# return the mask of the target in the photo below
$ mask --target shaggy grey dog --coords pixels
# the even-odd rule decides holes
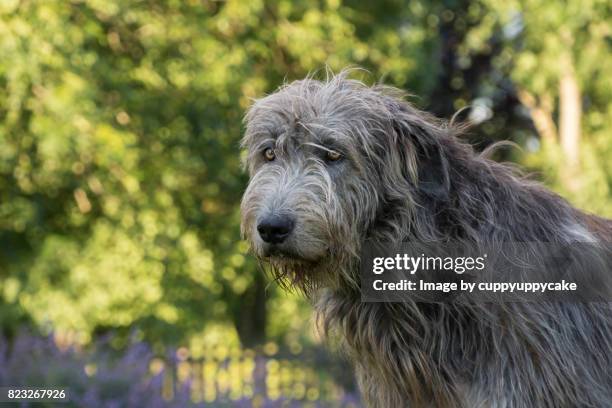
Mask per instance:
[[[529,241],[563,243],[612,241],[612,222],[576,211],[563,199],[535,183],[525,180],[508,167],[486,159],[456,138],[458,130],[403,102],[400,91],[381,86],[369,87],[342,74],[320,82],[311,78],[294,82],[255,102],[246,116],[246,132],[243,142],[250,182],[242,201],[242,230],[256,256],[269,266],[280,284],[301,290],[312,299],[325,332],[337,340],[354,364],[365,403],[375,407],[612,407],[612,309],[609,303],[564,303],[558,302],[479,304],[435,303],[364,303],[360,297],[359,262],[362,242],[367,238],[387,242],[422,241],[456,241],[482,243]]]

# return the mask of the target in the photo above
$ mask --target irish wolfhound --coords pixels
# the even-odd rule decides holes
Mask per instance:
[[[269,266],[281,284],[303,290],[312,300],[326,333],[335,335],[353,363],[364,400],[371,407],[612,407],[612,315],[610,303],[567,303],[555,302],[483,304],[467,307],[452,303],[365,303],[360,298],[359,261],[362,241],[371,238],[386,242],[460,240],[466,242],[538,241],[568,243],[586,241],[608,243],[612,240],[612,222],[577,211],[556,194],[518,176],[510,168],[486,159],[456,138],[457,130],[406,103],[398,90],[379,86],[369,87],[342,74],[321,82],[310,78],[285,85],[275,93],[256,101],[246,115],[246,132],[243,142],[250,182],[242,201],[242,231],[256,256]]]

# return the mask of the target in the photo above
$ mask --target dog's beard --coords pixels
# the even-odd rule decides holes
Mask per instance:
[[[258,258],[263,268],[282,289],[291,292],[298,292],[309,298],[313,297],[317,291],[323,288],[336,286],[338,277],[336,276],[337,268],[337,261],[330,258],[323,258],[316,261],[312,261],[284,256],[269,256],[271,257]]]
[[[297,291],[309,297],[322,285],[316,277],[318,275],[319,263],[291,257],[280,254],[258,259],[265,270],[278,285],[283,289],[290,292]]]

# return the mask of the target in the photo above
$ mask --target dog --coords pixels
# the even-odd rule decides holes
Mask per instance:
[[[311,299],[324,333],[344,351],[354,366],[363,401],[370,407],[612,407],[612,304],[605,302],[528,302],[462,305],[453,302],[433,303],[420,302],[380,303],[361,302],[359,264],[364,239],[374,239],[383,242],[548,242],[565,244],[588,242],[609,245],[612,240],[612,222],[575,209],[561,197],[518,174],[515,169],[487,158],[456,137],[463,130],[412,107],[398,89],[379,85],[368,86],[344,72],[321,81],[309,77],[283,86],[272,94],[255,101],[245,116],[246,129],[242,144],[250,180],[241,203],[241,229],[255,256],[269,268],[281,286],[298,289]]]

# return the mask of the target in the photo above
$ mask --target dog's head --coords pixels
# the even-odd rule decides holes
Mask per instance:
[[[311,79],[294,82],[255,102],[246,115],[246,133],[242,142],[246,152],[245,164],[250,176],[250,182],[242,200],[242,232],[257,257],[270,264],[277,277],[304,290],[317,286],[358,286],[354,268],[358,261],[361,242],[375,234],[378,239],[396,240],[409,229],[410,214],[415,207],[417,194],[444,195],[447,181],[438,168],[444,165],[437,149],[442,129],[432,119],[400,99],[397,91],[381,87],[370,87],[340,75],[323,82]]]

